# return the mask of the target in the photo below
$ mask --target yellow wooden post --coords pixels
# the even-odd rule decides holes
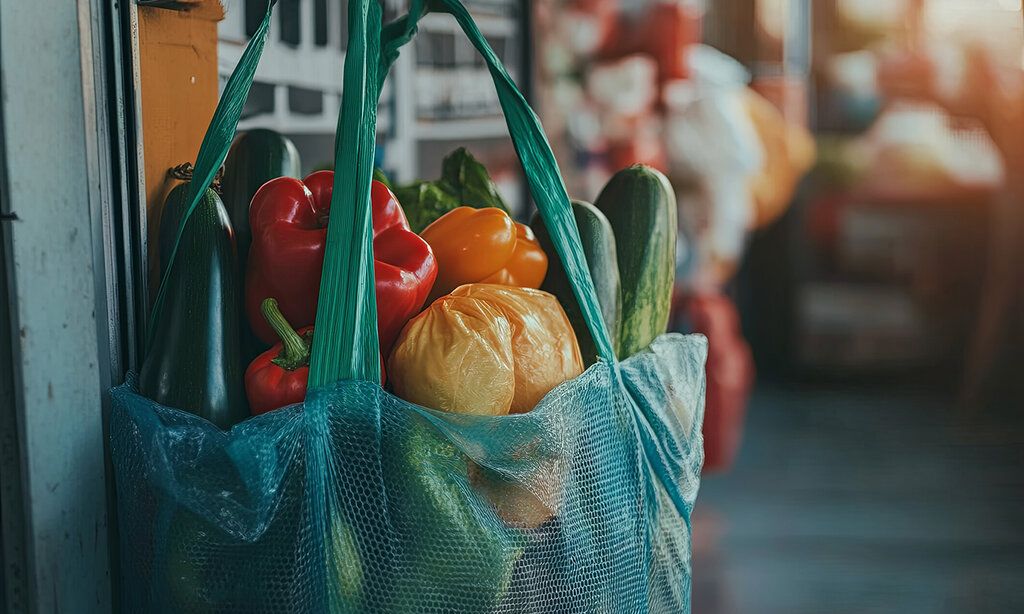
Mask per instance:
[[[139,47],[147,212],[151,270],[159,261],[155,250],[160,216],[164,199],[176,182],[168,177],[168,169],[184,162],[194,162],[204,134],[216,106],[218,94],[217,39],[217,22],[223,18],[224,12],[219,0],[193,0],[185,11],[142,6],[138,10]]]

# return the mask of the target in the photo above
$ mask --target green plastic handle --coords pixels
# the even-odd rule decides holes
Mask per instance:
[[[375,143],[377,102],[380,92],[379,66],[381,10],[376,1],[355,0],[348,3],[349,42],[345,62],[341,109],[336,133],[334,179],[326,244],[310,366],[309,388],[349,379],[381,382],[373,263],[370,194]]]
[[[408,14],[381,29],[380,8],[375,0],[349,0],[350,38],[346,57],[342,105],[336,140],[335,178],[310,371],[309,388],[344,380],[380,381],[380,360],[377,332],[370,207],[370,180],[372,175],[377,103],[384,79],[400,48],[415,36],[418,21],[427,11],[425,0],[412,0]],[[601,358],[614,364],[615,356],[589,271],[568,196],[559,168],[539,121],[462,3],[457,0],[432,0],[430,9],[452,14],[475,47],[483,55],[493,79],[512,139],[533,196],[576,296]]]
[[[268,0],[266,11],[262,21],[247,45],[222,94],[198,152],[187,197],[189,204],[181,220],[167,266],[161,280],[147,326],[145,338],[147,345],[163,306],[168,278],[176,257],[180,241],[188,220],[196,208],[201,197],[212,183],[218,170],[227,156],[263,50],[276,0]]]

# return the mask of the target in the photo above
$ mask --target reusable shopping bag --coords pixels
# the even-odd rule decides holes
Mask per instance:
[[[638,355],[617,363],[603,323],[564,185],[540,123],[459,0],[432,1],[429,8],[452,14],[487,63],[533,196],[572,283],[602,359],[577,378],[555,388],[529,413],[499,417],[448,414],[407,403],[381,388],[375,307],[369,198],[378,96],[387,71],[427,10],[423,0],[412,0],[409,14],[382,27],[380,6],[373,0],[349,0],[350,34],[336,147],[335,183],[306,402],[257,416],[224,431],[194,415],[150,401],[138,393],[133,374],[112,393],[111,446],[117,484],[122,603],[127,612],[287,612],[476,613],[689,612],[691,578],[691,512],[699,484],[706,342],[700,336],[663,335]],[[225,157],[267,33],[272,4],[227,85],[198,156],[191,189],[191,211]],[[539,502],[552,516],[538,526],[519,526],[501,519],[494,501]]]

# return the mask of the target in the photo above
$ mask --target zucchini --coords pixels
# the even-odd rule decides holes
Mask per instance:
[[[161,280],[166,271],[179,227],[181,218],[188,204],[187,198],[191,175],[187,174],[188,179],[180,182],[168,193],[161,212],[158,235],[159,275],[157,281]],[[202,203],[197,206],[197,212]],[[179,252],[183,249],[179,247]]]
[[[149,341],[138,381],[141,393],[160,404],[185,410],[205,418],[222,428],[227,428],[249,416],[243,386],[244,367],[240,345],[241,298],[233,231],[224,205],[214,191],[208,187],[187,223],[168,277],[163,304]],[[188,183],[176,187],[169,196],[161,218],[161,242],[169,241],[169,248],[161,249],[164,269],[186,201]]]
[[[615,173],[595,202],[595,206],[607,217],[615,236],[621,285],[622,317],[619,339],[619,358],[624,359],[647,347],[655,338],[666,331],[669,319],[675,272],[676,244],[678,230],[676,200],[672,186],[661,172],[643,165],[635,165]]]
[[[239,280],[245,279],[252,236],[249,220],[249,207],[253,196],[264,183],[280,176],[300,178],[301,174],[299,153],[290,139],[274,131],[266,129],[254,129],[237,136],[225,161],[221,190],[230,220],[235,232],[238,260]],[[241,318],[243,353],[246,364],[268,347],[260,341],[252,330],[247,317],[243,314]]]
[[[572,206],[584,253],[595,288],[603,318],[610,335],[614,352],[618,352],[621,317],[620,276],[616,254],[616,241],[611,227],[605,215],[591,204],[580,201],[573,201]],[[575,332],[585,366],[593,365],[598,359],[596,346],[584,319],[578,302],[539,213],[535,213],[531,221],[531,226],[541,246],[549,257],[549,267],[541,289],[554,295],[560,302]]]
[[[290,139],[274,131],[266,129],[254,129],[238,136],[232,145],[225,162],[222,189],[224,200],[232,226],[235,230],[240,274],[244,278],[251,239],[251,230],[249,226],[249,205],[254,194],[263,184],[272,179],[283,176],[299,178],[301,173],[299,153]]]

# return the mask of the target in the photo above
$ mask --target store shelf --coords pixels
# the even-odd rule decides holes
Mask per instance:
[[[432,156],[431,147],[446,151],[461,143],[476,144],[483,153],[506,145],[484,141],[508,141],[508,132],[488,70],[454,18],[446,13],[430,13],[420,21],[418,38],[403,49],[381,94],[377,130],[383,165],[396,181],[408,181],[432,173],[434,160],[420,156]],[[303,139],[321,158],[324,139],[333,137],[340,106],[347,35],[343,0],[330,0],[319,14],[314,0],[296,0],[289,26],[284,25],[281,7],[273,20],[240,129],[268,128]],[[521,2],[510,0],[473,0],[466,3],[477,24],[514,79],[527,72],[520,63],[520,46],[524,40]],[[218,29],[218,66],[223,83],[239,61],[248,39],[246,33],[253,20],[246,17],[247,2],[232,0]],[[404,0],[385,0],[385,7],[392,18],[409,8]],[[288,28],[288,43],[282,38]]]
[[[238,130],[248,130],[256,128],[265,128],[288,134],[308,135],[321,134],[334,134],[337,127],[337,110],[330,113],[307,117],[299,116],[293,114],[282,117],[275,115],[261,115],[239,121]],[[389,114],[382,111],[378,114],[377,125],[377,135],[386,135],[390,133],[392,125]]]
[[[415,129],[417,138],[422,140],[443,141],[461,141],[508,138],[509,134],[504,117],[495,117],[464,119],[442,120],[418,120]]]
[[[474,17],[474,19],[480,19],[484,16],[515,17],[520,3],[507,0],[464,0],[463,3]]]
[[[474,20],[482,33],[487,37],[510,37],[516,35],[518,27],[518,22],[514,17],[480,14],[473,14]],[[462,28],[451,15],[443,13],[429,13],[420,20],[420,31],[435,33],[448,33],[462,35]]]
[[[268,40],[255,74],[255,81],[321,90],[340,94],[342,84],[345,53],[325,47],[293,47]],[[218,65],[220,74],[227,76],[236,67],[246,44],[220,39],[218,46]]]

